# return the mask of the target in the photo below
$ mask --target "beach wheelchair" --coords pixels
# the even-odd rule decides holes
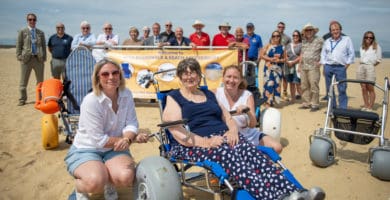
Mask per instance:
[[[168,130],[169,126],[182,125],[188,130],[190,129],[186,124],[186,119],[183,120],[159,124],[159,132],[152,134],[160,143],[160,156],[149,157],[141,160],[136,169],[136,182],[133,188],[134,199],[140,200],[143,199],[183,199],[183,195],[182,186],[191,188],[212,194],[215,199],[223,199],[224,196],[229,196],[233,199],[249,200],[254,198],[246,191],[238,186],[228,175],[222,167],[217,163],[207,160],[200,162],[193,162],[189,160],[180,160],[170,155],[171,143],[174,139]],[[275,165],[279,166],[283,175],[299,189],[304,189],[302,185],[296,180],[292,174],[281,162],[281,158],[272,148],[259,146],[258,149],[270,157]],[[176,70],[177,69],[170,69],[153,73],[151,80],[157,92],[157,98],[160,109],[160,114],[162,114],[165,104],[167,93],[170,91],[160,91],[159,87],[159,83],[156,75]],[[200,86],[200,90],[207,90],[207,86]],[[288,199],[294,199],[294,194]],[[205,82],[204,76],[202,81]]]
[[[38,84],[36,92],[36,99],[35,108],[45,113],[41,120],[42,128],[42,144],[45,149],[52,149],[58,146],[59,142],[58,134],[63,133],[66,135],[66,143],[71,144],[78,127],[78,122],[80,111],[80,107],[83,97],[92,91],[92,83],[91,78],[95,62],[90,50],[85,47],[78,47],[72,51],[66,61],[65,78],[62,83],[61,80],[52,78]],[[58,118],[62,118],[62,125],[58,125]],[[58,117],[54,114],[59,112]]]
[[[369,156],[368,160],[369,164],[369,168],[371,175],[379,179],[390,181],[390,145],[389,141],[385,136],[385,131],[389,99],[389,79],[386,77],[384,81],[384,86],[382,87],[371,81],[345,79],[347,80],[336,81],[333,75],[328,95],[329,96],[328,105],[326,113],[325,126],[315,131],[313,135],[310,136],[310,148],[309,153],[311,161],[316,165],[320,167],[327,167],[331,165],[335,162],[336,152],[336,144],[331,137],[332,131],[338,139],[343,141],[362,145],[366,145],[372,142],[375,138],[379,138],[379,146],[373,147],[369,149]],[[358,83],[371,84],[378,90],[378,89],[383,92],[382,108],[382,115],[381,117],[375,112],[362,111],[357,109],[346,109],[333,106],[332,101],[335,97],[334,90],[337,85],[344,83]]]

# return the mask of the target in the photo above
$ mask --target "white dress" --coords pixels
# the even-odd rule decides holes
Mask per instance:
[[[247,124],[245,116],[241,115],[236,115],[238,116],[233,116],[234,121],[235,120],[238,127],[239,131],[248,141],[257,146],[259,144],[260,136],[261,138],[264,134],[256,128],[250,128],[245,124]],[[241,96],[239,98],[234,104],[231,108],[226,97],[225,92],[223,87],[219,87],[221,88],[217,88],[216,95],[216,97],[219,103],[225,107],[228,111],[236,110],[239,105],[247,105],[247,101],[250,96],[252,96],[252,93],[247,90],[245,90]]]

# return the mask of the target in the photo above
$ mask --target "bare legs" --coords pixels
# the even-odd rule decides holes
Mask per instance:
[[[364,100],[364,108],[373,110],[372,109],[375,102],[376,94],[375,96],[374,86],[373,86],[369,84],[361,84],[363,100]]]
[[[134,162],[132,158],[126,155],[120,155],[112,158],[104,163],[100,161],[89,161],[82,164],[74,170],[74,174],[76,178],[76,188],[77,192],[84,193],[102,193],[106,184],[110,183],[116,186],[128,186],[132,185],[134,179],[135,171],[135,167]]]

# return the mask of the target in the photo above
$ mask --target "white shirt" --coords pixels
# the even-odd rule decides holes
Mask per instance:
[[[95,149],[101,151],[112,150],[109,148],[103,148],[109,139],[109,137],[122,137],[122,133],[129,131],[137,133],[138,129],[138,121],[136,116],[135,107],[131,90],[126,89],[119,91],[118,104],[119,107],[116,114],[112,108],[112,102],[103,92],[100,96],[96,96],[93,92],[85,96],[82,102],[80,110],[81,110],[79,121],[79,126],[73,142],[73,145],[78,148],[82,148]]]
[[[329,38],[324,42],[323,47],[321,53],[321,58],[320,63],[324,65],[326,64],[331,65],[345,65],[354,63],[355,54],[352,42],[349,36],[340,36],[340,37],[337,41],[332,38]]]
[[[107,41],[107,35],[103,33],[104,34],[99,34],[97,39],[96,42],[97,43],[103,42],[104,43],[103,45],[108,47],[119,44],[119,36],[114,34],[112,34],[108,35],[109,39]],[[96,62],[98,62],[104,58],[106,57],[106,50],[102,49],[93,49],[92,54],[95,59]]]
[[[381,62],[382,58],[382,53],[381,48],[378,43],[377,45],[377,49],[375,50],[374,50],[372,45],[366,50],[364,50],[361,46],[360,51],[360,62],[364,64],[374,65],[375,64],[378,62]]]
[[[107,35],[103,33],[104,34],[99,34],[97,38],[96,43],[103,42],[104,42],[105,45],[110,45],[108,46],[114,45],[114,41],[116,45],[119,44],[119,36],[115,34],[110,34],[109,36],[109,40],[107,40]]]
[[[259,145],[259,135],[262,133],[255,128],[251,128],[247,127],[247,123],[246,119],[244,115],[235,115],[237,116],[232,116],[235,121],[239,130],[240,134],[241,134],[250,142],[255,145]],[[243,105],[247,105],[248,98],[252,96],[252,93],[247,90],[244,90],[243,94],[242,94],[232,107],[230,107],[229,103],[226,97],[225,92],[223,87],[218,87],[220,88],[217,88],[215,96],[216,96],[218,102],[229,111],[236,110],[238,106]]]

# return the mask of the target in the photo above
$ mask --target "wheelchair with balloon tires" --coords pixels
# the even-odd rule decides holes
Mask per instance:
[[[214,199],[222,199],[226,196],[230,196],[231,199],[240,199],[244,200],[256,199],[245,190],[241,188],[237,184],[218,163],[207,160],[196,162],[188,160],[181,160],[174,157],[170,154],[171,144],[174,138],[167,129],[172,126],[183,125],[189,132],[189,127],[186,125],[187,119],[177,121],[167,122],[158,125],[160,130],[156,133],[152,134],[160,143],[160,156],[155,156],[146,158],[140,161],[136,168],[136,179],[133,194],[133,198],[138,200],[155,199],[183,199],[183,193],[182,186],[213,194]],[[297,181],[293,175],[281,162],[281,158],[272,148],[260,146],[257,148],[268,156],[272,161],[276,165],[281,169],[281,173],[292,183],[299,189],[304,190],[303,186]],[[148,77],[152,77],[150,81],[155,87],[157,94],[157,98],[161,115],[165,105],[166,98],[168,91],[159,91],[158,74],[166,73],[177,69],[170,69],[153,73]],[[324,195],[318,199],[323,199],[325,195],[322,190],[316,188],[309,192]],[[287,199],[299,199],[299,193],[294,193]],[[207,86],[200,86],[200,90],[207,90]],[[205,82],[204,76],[202,81]]]
[[[317,166],[324,168],[331,165],[335,162],[337,147],[336,149],[336,144],[331,137],[332,131],[338,139],[347,142],[363,145],[370,144],[375,138],[379,138],[379,145],[369,149],[369,170],[372,176],[376,177],[379,179],[389,181],[390,179],[390,144],[389,139],[385,138],[385,130],[387,117],[389,98],[389,78],[385,78],[383,87],[371,81],[347,79],[345,80],[337,81],[333,75],[328,95],[329,97],[324,127],[317,130],[309,137],[310,145],[309,155],[312,162]],[[370,84],[383,93],[381,118],[376,112],[363,111],[365,110],[339,108],[334,105],[335,97],[334,90],[337,85],[347,83]]]

